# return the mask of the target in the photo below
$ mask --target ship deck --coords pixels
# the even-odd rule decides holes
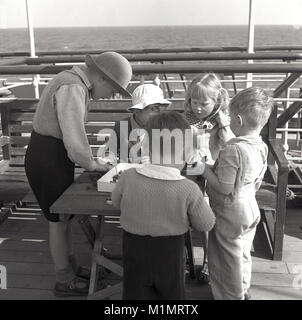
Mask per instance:
[[[54,269],[48,246],[48,229],[47,222],[42,215],[39,208],[25,208],[19,207],[0,225],[0,264],[5,266],[7,270],[7,289],[0,289],[0,300],[12,299],[17,300],[50,300],[59,299],[54,296],[52,291],[55,281]],[[288,208],[286,220],[283,257],[283,261],[272,261],[263,223],[259,224],[252,251],[253,263],[253,268],[251,294],[253,299],[266,300],[280,299],[285,300],[302,299],[302,231],[301,210],[296,208]],[[89,265],[91,256],[91,248],[78,223],[74,222],[74,235],[75,251],[82,264]],[[121,253],[121,231],[116,222],[109,220],[106,226],[105,246],[112,254]],[[209,285],[202,286],[188,277],[186,284],[187,299],[196,300],[207,300],[212,299]],[[202,263],[202,250],[198,234],[194,234],[193,238],[195,262],[196,267]],[[120,280],[112,274],[107,274],[106,283],[112,284]],[[122,298],[118,295],[111,297],[116,300]],[[86,299],[82,298],[70,297],[69,299]],[[96,221],[92,216],[92,223]]]

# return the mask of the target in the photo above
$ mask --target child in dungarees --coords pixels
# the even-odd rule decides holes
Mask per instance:
[[[229,107],[230,111],[230,126],[236,137],[228,141],[225,148],[221,150],[213,169],[206,165],[203,175],[207,180],[207,192],[209,196],[211,206],[216,216],[216,225],[209,234],[209,268],[211,288],[215,299],[246,299],[250,298],[248,291],[251,280],[251,256],[250,251],[260,217],[260,212],[254,195],[259,188],[267,166],[267,145],[261,140],[260,132],[269,119],[273,106],[273,100],[261,88],[253,87],[244,90],[237,94],[232,100]]]
[[[121,209],[120,223],[123,230],[123,265],[124,269],[123,286],[123,299],[150,299],[163,300],[172,299],[181,300],[185,298],[184,257],[185,235],[191,226],[199,231],[209,231],[215,223],[213,212],[206,202],[197,184],[182,176],[180,172],[184,165],[184,141],[182,136],[181,141],[177,139],[172,140],[170,134],[172,130],[177,129],[183,134],[185,130],[191,130],[181,114],[175,111],[165,111],[149,119],[146,128],[149,139],[151,164],[146,164],[139,168],[135,168],[124,171],[120,177],[112,194],[113,205]],[[169,137],[171,143],[170,148],[165,148],[165,137]],[[165,128],[167,136],[161,137],[160,136]],[[159,137],[159,143],[151,144]]]
[[[217,158],[220,149],[224,146],[226,142],[234,136],[229,127],[228,107],[229,97],[226,89],[223,88],[218,77],[212,73],[208,74],[202,74],[195,77],[190,84],[186,92],[184,108],[184,113],[187,120],[190,124],[195,141],[195,146],[193,156],[187,159],[188,164],[198,163],[204,161],[212,165]],[[207,255],[207,248],[208,236],[205,232],[202,237],[204,252],[203,266],[198,276],[199,283],[206,284],[209,282],[208,274]],[[201,189],[204,191],[204,186],[205,182],[200,175],[197,179]],[[202,173],[196,168],[192,171],[187,173],[188,176]],[[203,166],[200,167],[203,171]]]

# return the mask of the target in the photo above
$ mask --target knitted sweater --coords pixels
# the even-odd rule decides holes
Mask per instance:
[[[33,127],[36,132],[42,135],[54,137],[58,139],[62,139],[70,160],[87,170],[94,170],[96,166],[88,140],[86,135],[85,124],[88,111],[88,104],[90,96],[90,91],[92,86],[84,71],[80,67],[76,66],[69,70],[65,70],[54,77],[44,89],[37,108],[33,122]]]
[[[214,226],[215,220],[214,214],[206,202],[198,186],[192,181],[181,176],[178,169],[152,165],[146,165],[147,169],[130,169],[126,171],[121,175],[115,188],[112,193],[112,200],[114,206],[121,209],[121,216],[120,221],[122,228],[128,232],[139,235],[162,236],[181,235],[188,231],[190,226],[199,231],[208,231]],[[156,174],[151,175],[147,172],[149,169]],[[173,177],[174,172],[178,173]]]

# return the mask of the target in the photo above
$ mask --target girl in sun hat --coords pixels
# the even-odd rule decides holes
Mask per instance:
[[[144,130],[143,130],[148,120],[154,115],[158,114],[161,110],[166,109],[170,106],[171,102],[164,98],[163,92],[159,86],[152,84],[141,84],[132,92],[132,106],[128,108],[128,111],[133,113],[131,117],[117,123],[114,129],[117,139],[109,139],[109,140],[102,152],[99,156],[102,158],[108,158],[111,163],[115,163],[118,157],[120,162],[127,162],[142,163],[149,162],[148,155],[143,153],[143,140]],[[138,142],[129,141],[129,134],[137,136],[142,146],[137,153],[131,151],[131,147]],[[120,127],[122,121],[127,121],[128,135],[120,137]],[[121,144],[127,145],[128,151],[129,151],[127,155],[121,155],[119,151],[121,150]],[[113,150],[117,150],[117,155]],[[117,146],[113,145],[117,142]]]
[[[50,207],[74,181],[74,169],[76,164],[89,171],[106,171],[112,166],[101,164],[94,160],[90,146],[86,135],[84,123],[88,112],[88,104],[91,98],[96,100],[102,98],[109,97],[118,92],[123,95],[132,96],[126,89],[132,75],[131,65],[123,56],[115,52],[106,52],[94,57],[86,55],[86,64],[82,66],[75,66],[70,70],[65,70],[54,77],[43,90],[33,121],[33,129],[25,158],[25,167],[27,178],[45,217],[49,222],[49,245],[55,268],[56,280],[54,292],[56,296],[87,295],[89,284],[89,271],[77,266],[73,249],[70,244],[72,243],[71,234],[71,217],[50,213]]]

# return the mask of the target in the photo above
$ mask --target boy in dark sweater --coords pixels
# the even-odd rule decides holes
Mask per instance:
[[[215,219],[212,211],[206,202],[197,184],[182,176],[180,172],[184,165],[184,132],[191,129],[180,113],[173,111],[165,111],[151,118],[146,125],[146,134],[152,147],[150,152],[151,164],[146,164],[139,168],[129,169],[122,174],[112,194],[113,205],[121,209],[121,225],[123,229],[123,254],[124,270],[123,299],[185,299],[184,276],[184,236],[191,226],[199,231],[209,231],[214,225]],[[181,139],[170,139],[171,145],[170,151],[165,148],[165,140],[175,128],[182,135]],[[156,145],[156,138],[160,143]]]

